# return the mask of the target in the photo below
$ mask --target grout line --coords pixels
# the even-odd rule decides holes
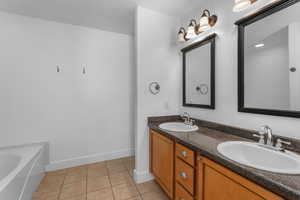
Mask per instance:
[[[87,200],[88,186],[88,165],[86,165],[86,187],[85,196],[85,200]]]
[[[138,198],[139,196],[142,200],[143,199],[142,195],[137,186],[137,185],[133,179],[132,175],[131,177],[130,174],[130,170],[132,169],[127,168],[126,163],[125,164],[123,163],[124,164],[128,174],[129,174],[130,179],[132,179],[135,187],[138,193]]]
[[[67,173],[67,169],[64,174],[64,177],[61,185],[59,191],[58,198],[57,196],[58,200],[60,200],[61,195],[64,184],[66,177]]]
[[[109,178],[110,187],[113,197],[114,200],[116,199],[113,189],[113,187],[111,181],[111,176],[109,172],[108,165],[107,167],[107,163],[106,161],[105,165],[107,172],[108,180]]]
[[[71,168],[68,168],[64,169],[66,170],[64,174],[63,175],[62,174],[63,178],[62,182],[59,188],[57,199],[58,200],[60,200],[62,194],[63,188],[65,184],[66,178],[68,174],[68,170]],[[88,166],[90,165],[81,165],[84,166],[86,168],[85,181],[85,189],[86,189],[85,193],[80,194],[83,195],[85,200],[87,200],[88,190]],[[113,198],[115,200],[116,198],[115,193],[114,195],[113,186],[111,180],[111,175],[109,172],[109,168],[107,164],[107,161],[103,161],[105,162],[105,168],[107,172],[108,180],[109,178],[110,188],[112,192]],[[128,175],[129,175],[130,179],[133,179],[133,178],[134,177],[130,176],[130,168],[127,168],[126,162],[124,161],[122,162],[121,162],[124,166]],[[139,190],[136,183],[135,184],[134,179],[133,182],[134,185],[133,185],[136,189],[138,194],[139,195],[135,197],[138,197],[143,200],[142,195]],[[75,182],[70,183],[71,184]],[[128,163],[128,160],[127,161]]]

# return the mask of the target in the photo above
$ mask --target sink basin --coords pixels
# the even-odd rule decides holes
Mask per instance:
[[[198,126],[194,125],[193,126],[187,125],[181,122],[171,122],[167,123],[163,123],[159,125],[159,128],[165,130],[169,131],[182,132],[189,132],[198,130]]]
[[[219,153],[220,153],[229,159],[242,164],[259,169],[272,172],[286,174],[300,174],[300,156],[296,154],[289,151],[282,152],[267,148],[260,144],[256,143],[244,142],[233,141],[231,142],[225,142],[218,145],[217,149]]]

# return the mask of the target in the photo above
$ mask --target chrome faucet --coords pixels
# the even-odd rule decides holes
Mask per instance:
[[[282,140],[283,139],[277,138],[276,144],[273,140],[273,137],[272,130],[269,126],[265,125],[266,126],[262,126],[261,129],[262,131],[259,132],[259,135],[254,134],[253,136],[259,138],[259,143],[263,145],[263,146],[268,148],[271,149],[278,151],[282,151],[284,152],[285,150],[282,144],[289,145],[291,145],[291,142]]]
[[[273,146],[273,137],[272,130],[269,126],[265,125],[266,126],[262,126],[261,128],[263,132],[262,132],[265,136],[266,137],[265,144],[268,145]]]
[[[182,119],[184,119],[184,124],[191,125],[192,126],[194,122],[194,120],[192,120],[190,114],[186,112],[184,112],[181,116]]]

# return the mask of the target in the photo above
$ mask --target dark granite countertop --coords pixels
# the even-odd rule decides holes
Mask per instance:
[[[220,154],[217,150],[218,143],[219,144],[226,141],[253,141],[252,135],[253,131],[231,127],[201,120],[196,120],[196,124],[200,127],[198,131],[185,133],[179,132],[171,132],[162,130],[158,127],[161,122],[181,121],[178,116],[168,116],[164,117],[148,117],[148,127],[168,137],[173,139],[177,142],[187,146],[216,162],[226,167],[234,172],[279,195],[288,200],[300,200],[300,175],[288,175],[268,172],[243,165],[228,159]]]

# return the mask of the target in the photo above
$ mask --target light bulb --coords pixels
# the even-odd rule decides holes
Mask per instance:
[[[178,36],[177,41],[180,42],[185,42],[186,41],[185,36],[185,31],[182,27],[178,33]]]
[[[195,31],[195,25],[191,23],[188,28],[187,31],[186,37],[187,39],[191,39],[195,37],[196,36]]]
[[[199,31],[202,32],[209,30],[211,27],[209,23],[210,12],[208,10],[204,10],[199,22],[200,26],[199,27]]]
[[[209,30],[211,27],[209,23],[209,20],[207,16],[203,17],[201,17],[200,22],[200,24],[199,31],[202,32]]]
[[[251,1],[252,0],[235,0],[235,4],[233,8],[234,13],[235,12],[239,12],[246,9],[252,4]]]

